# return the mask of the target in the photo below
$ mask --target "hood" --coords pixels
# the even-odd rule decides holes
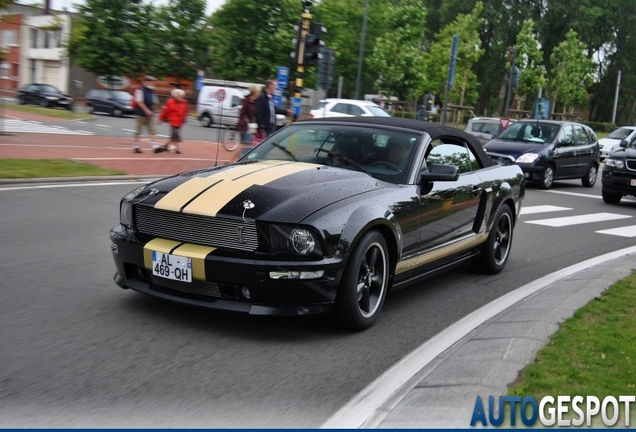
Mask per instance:
[[[68,98],[69,96],[59,92],[42,92],[43,95],[46,96],[62,98]]]
[[[279,161],[259,161],[238,164],[207,170],[202,170],[171,177],[148,185],[145,192],[137,197],[137,201],[164,210],[205,216],[252,220],[256,219],[269,220],[285,223],[298,223],[313,213],[335,202],[358,195],[368,193],[382,187],[377,180],[364,173],[351,170],[306,163]],[[154,193],[149,196],[148,192],[154,189]]]
[[[630,159],[636,159],[636,148],[632,147],[629,147],[625,148],[618,148],[616,151],[612,152],[610,157],[613,159],[621,159],[625,160]]]
[[[621,140],[619,139],[606,137],[598,140],[600,146],[603,147],[610,145],[610,146],[613,145],[619,146],[617,145],[620,144]]]
[[[483,149],[489,152],[510,155],[516,159],[521,155],[527,153],[542,153],[548,150],[551,146],[551,144],[542,144],[523,142],[494,139],[485,145]]]

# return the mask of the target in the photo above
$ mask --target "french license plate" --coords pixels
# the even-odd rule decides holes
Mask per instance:
[[[636,179],[631,179],[631,186],[636,186]]]
[[[68,101],[66,101],[62,100],[64,101],[59,101],[60,104],[68,104]]]
[[[192,282],[192,263],[190,258],[153,251],[152,254],[152,271],[153,275],[182,282]]]

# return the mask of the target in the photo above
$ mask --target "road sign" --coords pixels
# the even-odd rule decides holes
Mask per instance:
[[[272,100],[274,104],[277,108],[281,108],[282,106],[282,89],[278,88],[274,90],[274,94],[272,96]]]
[[[510,124],[510,118],[505,117],[501,117],[499,121],[500,121],[500,124],[501,128],[505,130]]]
[[[299,116],[301,114],[302,104],[302,99],[299,97],[294,97],[292,103],[293,111],[295,116]]]
[[[287,88],[289,79],[289,68],[281,66],[279,66],[277,72],[277,74],[278,88],[283,89]]]

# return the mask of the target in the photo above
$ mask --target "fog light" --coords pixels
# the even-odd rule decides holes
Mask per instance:
[[[524,177],[527,178],[531,177],[530,176],[530,174],[526,172],[525,174],[524,172]]]
[[[249,289],[247,287],[243,287],[242,290],[242,294],[245,298],[249,300],[251,297],[251,295]]]
[[[273,271],[269,273],[270,279],[315,279],[323,277],[324,273],[324,270],[317,271]]]

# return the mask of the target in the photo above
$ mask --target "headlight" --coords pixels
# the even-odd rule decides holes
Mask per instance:
[[[60,98],[52,96],[47,96],[46,99],[53,100],[57,100]]]
[[[299,227],[279,225],[270,225],[270,239],[273,252],[278,253],[294,253],[302,255],[322,255],[320,245],[313,233],[308,229]]]
[[[522,155],[515,161],[518,163],[533,163],[539,156],[539,154],[533,153],[527,153]]]
[[[607,167],[611,167],[619,169],[623,169],[625,166],[625,165],[624,161],[610,158],[611,159],[607,159],[606,164]]]
[[[125,107],[124,105],[124,109],[132,109],[132,106],[130,106],[126,105]]]
[[[146,188],[146,186],[142,186],[127,194],[123,197],[120,203],[120,224],[132,230],[133,226],[133,210],[132,201],[142,193]]]

